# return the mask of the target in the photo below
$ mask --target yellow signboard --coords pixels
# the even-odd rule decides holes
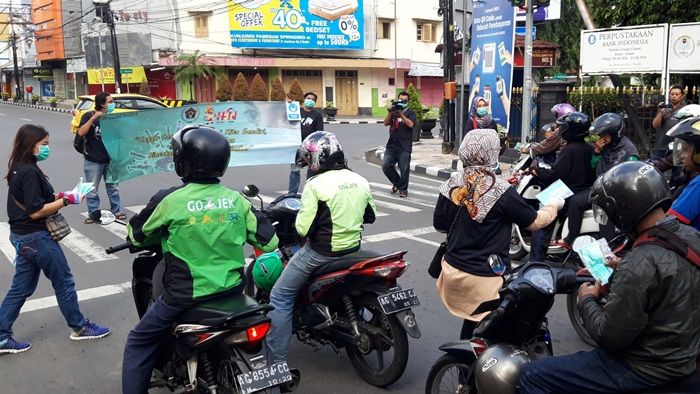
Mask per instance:
[[[8,20],[8,14],[6,13],[0,13],[0,41],[4,42],[9,41],[9,34],[10,30]]]
[[[89,84],[114,84],[115,82],[114,72],[113,68],[105,68],[101,69],[88,69],[87,71]],[[122,83],[136,83],[147,82],[147,78],[144,69],[141,65],[136,67],[122,67],[121,69]]]

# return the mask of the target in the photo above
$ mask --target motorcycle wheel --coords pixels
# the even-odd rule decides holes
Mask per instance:
[[[595,347],[599,347],[596,343],[592,338],[588,332],[584,324],[578,308],[578,295],[576,292],[567,294],[567,310],[570,321],[573,327],[580,338],[584,342],[590,346]]]
[[[353,299],[357,313],[359,322],[382,330],[382,335],[372,336],[364,330],[360,324],[361,338],[356,344],[346,346],[347,354],[353,366],[361,378],[372,385],[379,387],[385,387],[395,382],[402,376],[407,364],[409,353],[409,346],[407,334],[395,316],[384,314],[374,294]],[[390,363],[385,368],[385,353],[392,353],[393,357]]]
[[[510,244],[509,251],[509,256],[511,260],[521,260],[528,253],[525,249],[520,240],[518,236],[515,223],[512,228]]]
[[[476,387],[467,382],[467,377],[473,361],[468,361],[450,354],[443,354],[433,365],[430,370],[426,384],[425,393],[428,394],[454,393],[462,394],[473,393],[477,393]]]

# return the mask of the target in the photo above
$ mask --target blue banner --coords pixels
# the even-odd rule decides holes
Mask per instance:
[[[363,0],[228,0],[228,9],[231,43],[233,47],[256,48],[350,50],[364,49]]]
[[[490,113],[500,128],[507,129],[509,125],[510,103],[512,87],[513,59],[515,23],[515,9],[509,0],[492,0],[487,2],[474,2],[471,49],[469,109],[471,108],[473,97],[478,96],[484,97],[488,103]]]
[[[174,171],[171,144],[171,138],[176,131],[188,125],[204,125],[214,128],[226,136],[231,146],[230,167],[242,166],[292,163],[301,140],[300,121],[287,121],[287,102],[223,102],[217,103],[190,105],[172,109],[152,110],[105,115],[100,122],[102,138],[110,157],[110,171],[107,182],[119,182],[145,175],[164,172]]]

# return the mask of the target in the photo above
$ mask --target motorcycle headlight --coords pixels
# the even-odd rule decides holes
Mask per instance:
[[[597,223],[601,225],[605,225],[607,224],[609,219],[607,214],[600,206],[596,205],[592,205],[593,211],[594,219]]]

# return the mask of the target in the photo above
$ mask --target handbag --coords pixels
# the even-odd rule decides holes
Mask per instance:
[[[439,278],[442,268],[442,260],[446,252],[447,248],[447,244],[451,233],[461,212],[462,207],[460,206],[447,233],[446,240],[441,243],[438,248],[433,258],[430,263],[428,268],[428,272],[431,277],[435,279]]]
[[[55,241],[59,241],[71,233],[71,229],[66,219],[62,214],[58,212],[48,216],[44,220],[45,226],[51,237]],[[26,213],[27,211],[25,207],[14,198],[14,196],[11,196],[17,206],[21,209]]]

